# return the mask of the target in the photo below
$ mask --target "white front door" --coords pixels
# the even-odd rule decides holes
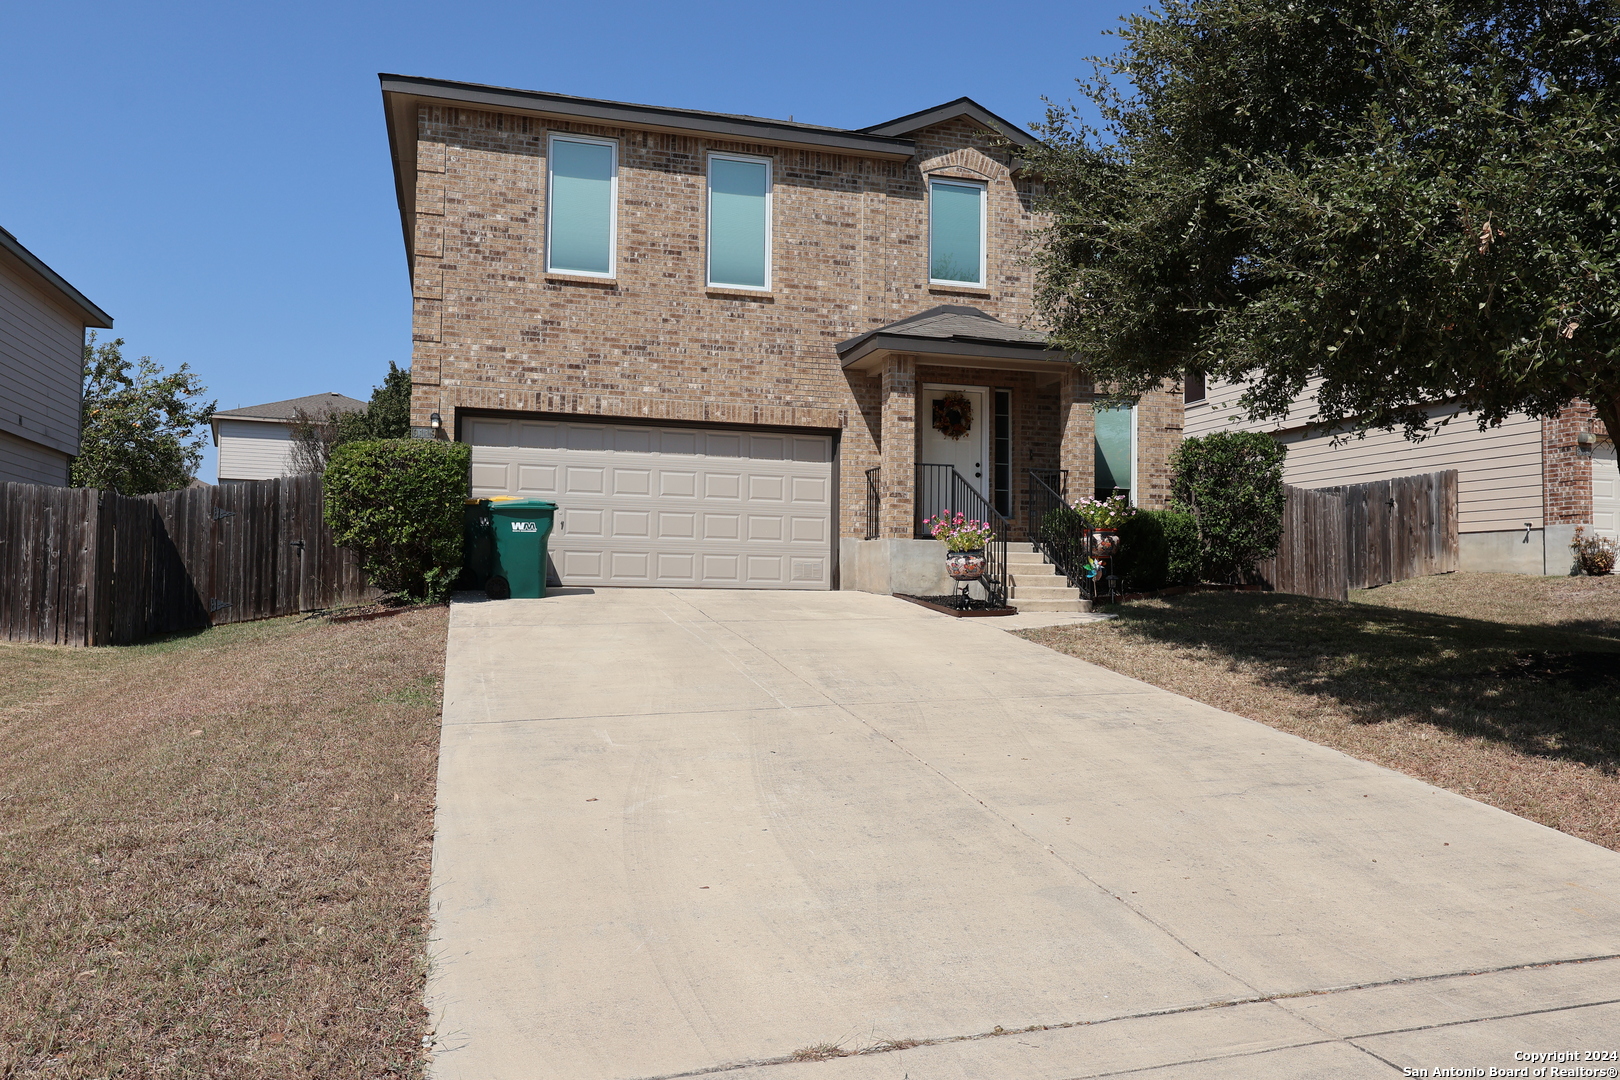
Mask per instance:
[[[987,502],[992,467],[989,436],[993,425],[988,388],[926,384],[920,393],[917,423],[920,434],[917,458],[918,466],[949,466]],[[948,468],[920,468],[916,496],[922,519],[947,510],[964,512],[977,517],[976,507],[957,505]]]

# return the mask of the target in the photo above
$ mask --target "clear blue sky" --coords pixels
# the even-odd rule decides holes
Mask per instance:
[[[410,357],[408,286],[376,74],[397,72],[661,105],[762,115],[844,127],[861,127],[965,95],[1021,125],[1041,118],[1043,95],[1067,101],[1087,56],[1115,48],[1102,33],[1138,3],[1020,4],[822,2],[813,4],[588,2],[562,3],[93,3],[17,1],[1,5],[0,223],[113,317],[129,356],[151,355],[170,368],[189,362],[225,409],[332,390],[364,399],[392,360],[404,365]],[[216,475],[211,447],[201,476]]]

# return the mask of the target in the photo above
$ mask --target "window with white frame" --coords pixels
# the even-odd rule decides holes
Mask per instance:
[[[770,288],[771,236],[771,162],[767,159],[715,153],[708,158],[708,213],[707,280],[710,286],[766,290]]]
[[[617,144],[612,141],[584,136],[554,134],[548,139],[547,178],[547,248],[546,271],[612,278],[615,272],[617,160]]]
[[[986,279],[985,246],[987,188],[984,184],[961,180],[931,179],[929,183],[929,277],[931,283],[983,286]]]

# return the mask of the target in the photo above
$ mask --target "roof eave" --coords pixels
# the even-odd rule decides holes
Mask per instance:
[[[964,96],[955,100],[860,130],[864,133],[891,137],[901,135],[960,116],[967,116],[1019,146],[1043,146],[1039,139],[969,98]]]
[[[0,248],[8,253],[56,293],[71,307],[76,308],[84,317],[84,325],[91,327],[109,329],[113,328],[113,319],[31,252],[4,228],[0,228]]]
[[[915,154],[913,141],[861,131],[814,127],[774,121],[573,97],[563,95],[384,73],[379,76],[384,95],[396,94],[542,118],[660,131],[685,135],[713,135],[736,141],[815,149],[897,161],[907,160]]]
[[[946,366],[980,367],[1007,370],[1046,371],[1069,361],[1068,354],[1047,348],[1041,343],[999,343],[959,339],[924,339],[878,332],[846,343],[848,350],[840,349],[841,367],[847,371],[869,372],[878,369],[887,355],[900,354],[940,360]]]

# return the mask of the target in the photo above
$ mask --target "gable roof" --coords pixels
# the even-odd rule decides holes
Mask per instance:
[[[892,137],[902,136],[932,125],[960,117],[966,117],[1001,135],[1017,145],[1028,146],[1040,145],[1040,141],[1031,134],[965,96],[943,104],[862,129],[863,133]]]
[[[25,247],[8,231],[0,226],[0,249],[8,253],[37,279],[70,307],[77,309],[83,318],[86,326],[109,329],[113,327],[112,317],[103,311]]]
[[[295,419],[299,409],[313,416],[318,410],[335,409],[342,412],[358,411],[368,408],[367,403],[335,392],[330,392],[214,413],[214,420],[235,419],[269,421],[289,421]]]
[[[861,371],[875,364],[885,353],[913,353],[937,357],[961,357],[992,368],[1011,365],[992,361],[1016,362],[1020,367],[1033,360],[1035,368],[1067,360],[1066,355],[1049,347],[1045,333],[1006,324],[977,308],[964,305],[940,305],[836,344],[842,367]]]

